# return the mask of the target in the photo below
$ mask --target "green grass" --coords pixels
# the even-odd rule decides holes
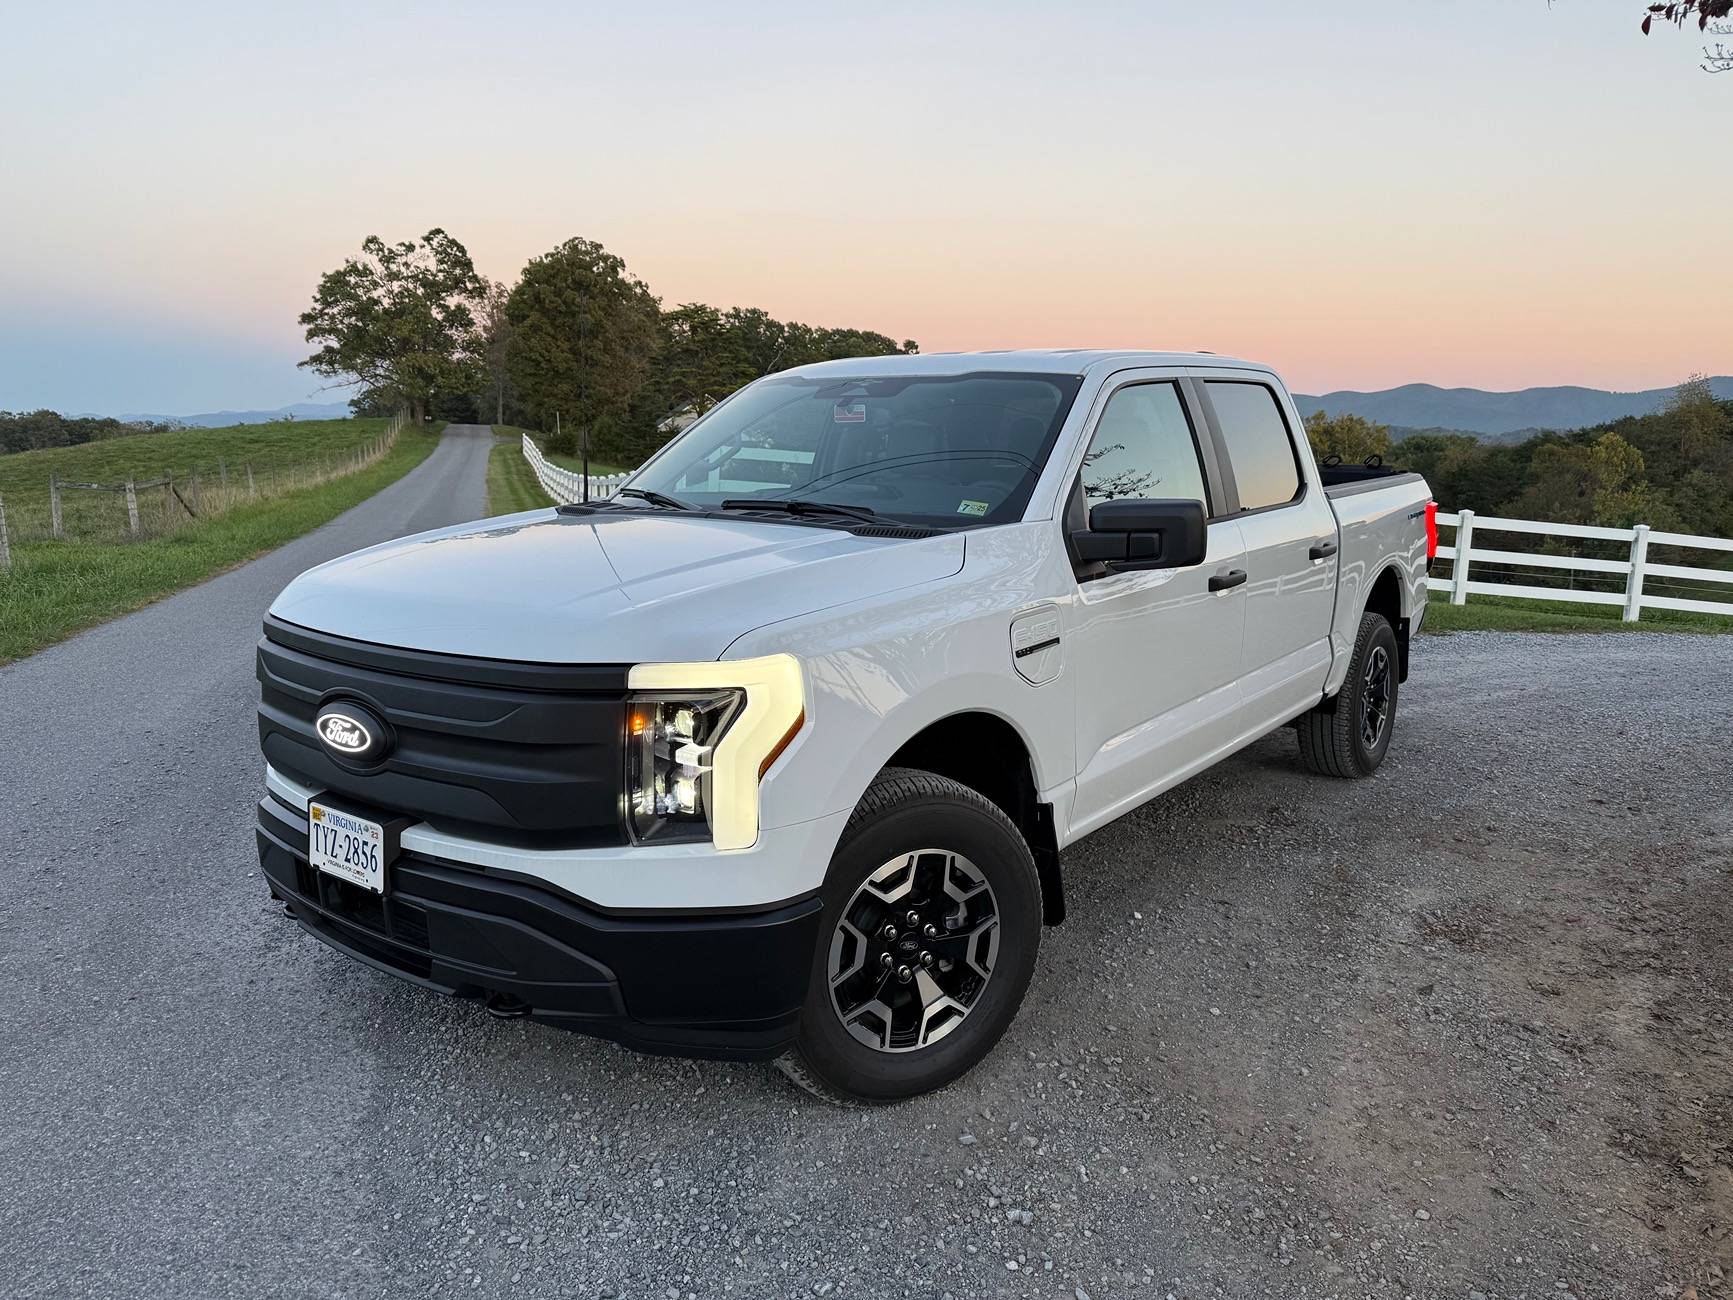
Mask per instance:
[[[334,462],[384,433],[387,419],[349,419],[322,421],[298,421],[204,429],[189,429],[103,440],[72,447],[43,449],[0,456],[0,489],[13,539],[47,536],[49,529],[49,477],[55,473],[64,481],[120,484],[130,475],[140,481],[159,478],[168,471],[183,485],[196,470],[203,492],[216,489],[223,463],[232,487],[243,487],[249,465],[261,490],[269,493],[269,478],[280,471],[300,470],[318,461]],[[67,534],[122,533],[127,522],[121,494],[63,491],[63,520]],[[165,495],[161,488],[139,494],[144,527],[149,528],[151,511],[163,508]]]
[[[526,430],[516,426],[493,425],[495,435],[519,438],[527,431],[531,438],[543,447],[544,454],[549,461],[562,467],[581,473],[583,469],[582,459],[578,456],[547,452],[543,435],[531,430]],[[589,472],[594,477],[628,472],[629,467],[615,465],[592,458]]]
[[[1622,607],[1562,602],[1543,602],[1518,598],[1470,594],[1463,606],[1450,605],[1447,592],[1432,592],[1423,626],[1423,633],[1492,630],[1504,631],[1601,633],[1675,631],[1706,633],[1733,633],[1733,617],[1668,610],[1643,610],[1639,623],[1622,623]]]
[[[76,632],[138,608],[255,557],[309,531],[369,497],[419,464],[437,444],[437,426],[426,432],[406,428],[385,458],[359,472],[275,497],[242,504],[219,517],[188,523],[177,531],[142,540],[81,538],[24,542],[13,546],[13,569],[0,572],[0,664],[28,655]],[[307,431],[315,422],[297,422],[292,426],[251,426],[271,433],[245,442],[248,459],[286,469],[293,468],[294,441],[279,430]],[[384,421],[319,422],[368,426],[340,437],[334,432],[315,434],[302,449],[347,450],[381,431]],[[183,438],[179,432],[90,445],[90,451],[104,453],[100,476],[113,478],[119,444]],[[175,464],[159,446],[134,449],[153,473]],[[0,458],[0,474],[17,474],[7,462],[50,454],[32,452]],[[232,469],[238,459],[231,442],[227,451]],[[87,451],[83,447],[55,451],[61,454]],[[185,431],[200,436],[222,431]],[[201,440],[193,445],[222,446]]]
[[[520,444],[515,439],[497,442],[491,449],[487,472],[487,510],[490,515],[506,514],[550,506],[554,503],[541,488],[522,452]]]

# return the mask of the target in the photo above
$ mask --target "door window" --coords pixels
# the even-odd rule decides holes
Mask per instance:
[[[1089,506],[1122,498],[1196,500],[1207,503],[1205,482],[1190,421],[1174,382],[1155,382],[1123,386],[1110,397],[1084,459],[1080,481]]]
[[[1264,384],[1213,380],[1204,382],[1220,426],[1239,496],[1240,510],[1255,510],[1292,501],[1299,495],[1301,486],[1298,463],[1288,427],[1273,392]]]

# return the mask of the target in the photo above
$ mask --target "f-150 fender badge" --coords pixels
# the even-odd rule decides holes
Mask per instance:
[[[1016,615],[1010,626],[1012,661],[1017,673],[1030,683],[1038,685],[1049,681],[1058,675],[1063,663],[1060,613],[1055,606],[1043,605]]]

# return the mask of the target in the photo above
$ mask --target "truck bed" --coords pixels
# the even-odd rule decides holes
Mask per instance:
[[[1340,565],[1333,637],[1339,657],[1351,651],[1360,612],[1368,606],[1366,584],[1390,567],[1396,570],[1402,588],[1400,608],[1416,627],[1425,610],[1428,557],[1425,513],[1432,492],[1421,474],[1375,467],[1318,466],[1338,527]],[[1341,683],[1333,672],[1331,688]]]

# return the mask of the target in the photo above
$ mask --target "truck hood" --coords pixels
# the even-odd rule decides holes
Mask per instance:
[[[363,550],[311,569],[293,581],[271,606],[272,615],[301,626],[358,640],[426,651],[520,661],[618,663],[717,659],[741,634],[767,624],[947,577],[961,570],[965,543],[960,533],[913,540],[860,537],[838,529],[740,519],[686,518],[671,511],[569,515],[543,510],[436,530]]]

